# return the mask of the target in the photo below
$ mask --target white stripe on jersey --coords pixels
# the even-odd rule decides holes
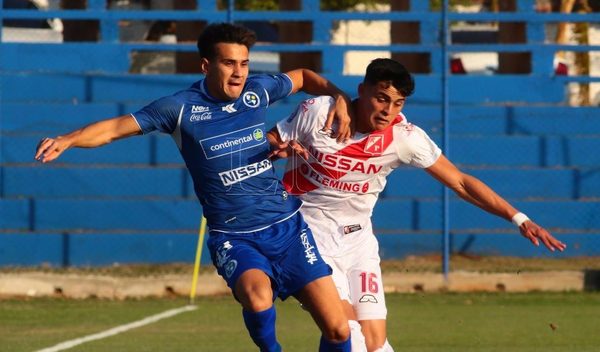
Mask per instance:
[[[263,90],[265,93],[265,95],[267,99],[267,106],[269,106],[270,100],[270,98],[267,90],[263,88]]]
[[[213,232],[228,233],[251,233],[263,230],[268,228],[276,224],[280,223],[289,219],[295,215],[299,210],[300,212],[300,207],[297,209],[292,213],[288,216],[273,223],[259,228],[246,231],[228,231],[216,229],[209,229],[209,232]]]
[[[174,140],[177,146],[180,150],[182,149],[181,132],[181,123],[183,114],[184,106],[186,105],[182,105],[180,111],[176,127],[171,135],[171,136]]]

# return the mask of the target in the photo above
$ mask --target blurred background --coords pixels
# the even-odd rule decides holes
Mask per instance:
[[[259,40],[251,55],[251,72],[281,72],[304,66],[320,72],[353,96],[369,61],[380,56],[399,60],[415,74],[416,91],[403,110],[409,120],[425,129],[458,166],[484,181],[570,247],[563,253],[552,253],[529,244],[511,224],[483,212],[449,194],[423,171],[401,167],[391,175],[373,216],[385,272],[447,274],[459,271],[502,272],[576,270],[594,275],[600,268],[600,55],[600,0],[562,0],[450,1],[446,10],[440,1],[399,0],[395,1],[273,0],[267,1],[159,0],[0,0],[2,29],[0,47],[0,266],[7,270],[24,267],[67,268],[149,263],[154,264],[193,263],[201,213],[188,173],[169,136],[155,135],[130,138],[95,150],[70,150],[58,162],[43,166],[33,162],[34,149],[42,137],[60,134],[97,120],[134,111],[157,98],[184,88],[200,78],[195,42],[203,27],[212,22],[233,21],[255,29]],[[272,106],[269,125],[288,115],[303,96],[293,96]],[[206,251],[202,263],[211,262]]]

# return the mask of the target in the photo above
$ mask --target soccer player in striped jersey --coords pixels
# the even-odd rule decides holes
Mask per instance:
[[[209,229],[208,245],[214,265],[242,306],[243,319],[251,337],[261,351],[281,351],[275,332],[275,311],[273,302],[277,296],[283,299],[293,295],[308,309],[322,332],[319,351],[350,351],[350,332],[342,304],[331,277],[331,269],[320,256],[311,232],[299,211],[301,202],[285,190],[275,174],[268,156],[270,147],[266,137],[265,118],[269,104],[301,90],[314,95],[331,95],[336,101],[337,121],[347,128],[350,122],[348,114],[349,100],[339,89],[312,71],[301,69],[291,71],[285,74],[249,76],[249,50],[256,40],[255,34],[244,27],[223,23],[209,25],[198,39],[200,66],[205,77],[186,89],[156,100],[135,113],[98,122],[62,136],[42,139],[34,157],[44,163],[52,161],[71,147],[97,147],[121,138],[158,131],[172,136],[192,177],[196,194],[203,208]],[[350,129],[342,128],[339,135],[341,140],[348,135]]]
[[[344,302],[352,331],[352,351],[393,351],[386,337],[386,310],[377,241],[374,235],[370,217],[379,195],[386,185],[386,178],[394,169],[404,165],[425,169],[427,173],[456,192],[459,196],[484,210],[517,224],[521,233],[535,245],[541,242],[550,250],[565,250],[565,245],[517,210],[482,182],[456,168],[422,129],[410,123],[401,112],[407,98],[414,90],[413,78],[401,64],[391,59],[375,59],[367,68],[364,80],[358,87],[358,98],[352,102],[355,117],[352,122],[355,135],[344,143],[339,143],[326,132],[320,129],[334,100],[326,96],[309,99],[300,104],[294,113],[282,120],[269,133],[269,139],[274,148],[273,155],[288,158],[283,181],[287,191],[300,197],[303,202],[302,213],[313,232],[319,249],[324,259],[333,269],[334,282]]]

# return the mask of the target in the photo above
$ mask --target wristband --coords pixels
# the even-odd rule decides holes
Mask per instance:
[[[514,224],[518,227],[519,227],[526,221],[530,220],[524,213],[520,212],[518,212],[513,216],[511,220],[513,224]]]

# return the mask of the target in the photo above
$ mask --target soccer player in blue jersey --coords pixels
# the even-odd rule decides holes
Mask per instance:
[[[276,339],[274,299],[294,296],[308,309],[322,332],[319,351],[350,351],[350,332],[341,301],[331,278],[331,269],[321,258],[310,230],[299,213],[300,201],[286,192],[274,172],[270,161],[265,122],[266,109],[271,103],[299,90],[315,95],[330,95],[336,99],[335,113],[340,124],[339,138],[344,139],[349,133],[348,98],[335,86],[313,72],[305,69],[294,70],[285,74],[248,76],[249,50],[256,40],[254,33],[241,26],[222,23],[209,25],[198,39],[201,68],[206,77],[188,88],[154,101],[135,113],[97,122],[62,136],[42,139],[34,157],[44,163],[53,161],[69,148],[76,147],[88,148],[100,146],[121,138],[158,131],[170,134],[177,145],[194,182],[194,187],[208,224],[210,233],[208,244],[214,265],[242,306],[243,319],[251,337],[261,351],[280,351],[281,347]],[[331,119],[323,128],[331,126]]]

